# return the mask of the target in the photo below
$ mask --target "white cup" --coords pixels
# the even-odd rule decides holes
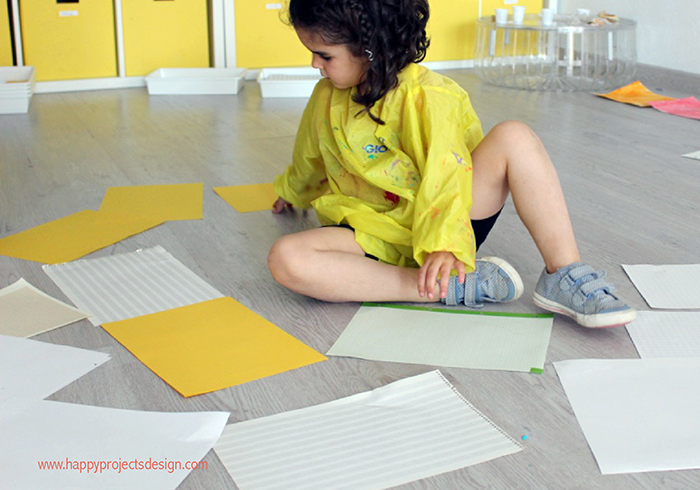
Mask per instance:
[[[507,9],[503,9],[497,8],[495,11],[496,24],[505,24],[507,23],[508,15],[508,11]]]
[[[544,8],[547,8],[551,10],[554,14],[558,13],[558,0],[544,0],[543,5]]]
[[[542,25],[547,26],[549,26],[553,24],[553,15],[554,15],[552,10],[547,8],[543,8],[541,11],[541,21]]]
[[[588,9],[582,8],[578,8],[577,11],[578,16],[581,17],[589,17],[590,15],[590,10]]]
[[[523,6],[515,5],[512,7],[513,13],[513,20],[514,24],[519,25],[523,24],[525,12],[526,8]]]

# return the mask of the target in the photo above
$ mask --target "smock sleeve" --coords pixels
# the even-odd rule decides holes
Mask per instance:
[[[470,215],[472,200],[472,178],[473,172],[470,152],[483,137],[479,121],[465,94],[461,95],[439,88],[433,88],[414,94],[416,124],[413,128],[414,137],[420,141],[421,145],[414,145],[415,159],[421,173],[421,184],[416,197],[414,216],[413,237],[414,258],[421,266],[430,252],[449,251],[465,264],[467,272],[473,271],[476,250]]]
[[[304,111],[297,134],[294,147],[292,163],[282,174],[277,176],[274,182],[274,189],[280,197],[297,207],[305,209],[310,207],[312,201],[328,191],[328,182],[324,163],[319,145],[318,122],[323,116],[323,92],[321,84],[325,81],[321,81],[316,87]]]

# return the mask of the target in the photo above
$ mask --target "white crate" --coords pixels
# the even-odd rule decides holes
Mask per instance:
[[[188,95],[196,94],[211,95],[236,94],[240,90],[246,69],[206,68],[162,68],[153,72],[146,77],[147,88],[150,95],[171,95],[175,94]]]
[[[309,97],[318,81],[322,78],[317,68],[268,68],[260,70],[258,77],[258,81],[260,85],[263,98]]]
[[[32,86],[35,80],[35,71],[33,66],[6,66],[4,67],[0,67],[0,87],[3,87],[5,84],[15,86],[15,85]]]
[[[14,97],[0,98],[0,114],[16,114],[27,113],[29,108],[31,97],[29,94],[24,96],[18,96]]]
[[[0,114],[16,114],[27,113],[35,85],[35,71],[33,66],[22,66],[16,67],[12,67],[0,67]]]
[[[4,98],[22,96],[31,96],[33,92],[31,89],[24,88],[20,89],[13,88],[8,90],[4,90],[3,83],[0,83],[0,98]]]

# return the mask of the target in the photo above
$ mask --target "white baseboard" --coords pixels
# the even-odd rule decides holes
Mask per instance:
[[[452,69],[474,68],[474,60],[469,60],[461,60],[439,61],[434,61],[422,62],[421,64],[427,68],[431,70],[436,71]]]

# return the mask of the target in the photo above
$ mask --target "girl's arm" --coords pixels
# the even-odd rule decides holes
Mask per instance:
[[[298,129],[293,152],[292,164],[280,175],[275,179],[274,184],[275,192],[287,203],[303,209],[310,207],[311,201],[324,194],[328,191],[328,185],[325,166],[320,148],[318,132],[323,120],[326,116],[325,111],[327,95],[324,89],[325,84],[320,82],[316,87],[305,109]],[[280,211],[286,207],[276,202],[273,206],[273,213],[279,207]]]
[[[464,282],[465,273],[473,271],[475,256],[475,247],[469,214],[472,202],[472,165],[470,152],[482,138],[480,123],[466,95],[462,97],[458,94],[439,91],[426,91],[420,113],[420,137],[425,153],[416,161],[420,166],[422,182],[417,195],[413,230],[415,258],[421,266],[418,277],[418,293],[432,298],[438,278],[448,278],[453,270],[457,271],[459,282]],[[440,283],[440,296],[445,298],[449,281],[445,280]]]
[[[421,131],[422,147],[426,149],[421,158],[414,159],[421,173],[421,183],[416,195],[413,225],[413,237],[414,257],[419,264],[424,265],[428,255],[434,252],[451,252],[456,258],[467,266],[467,272],[471,272],[474,266],[475,246],[470,218],[470,212],[472,201],[472,163],[462,124],[459,119],[462,113],[450,97],[438,99],[428,100],[426,104],[433,103],[439,108],[433,108],[430,115],[422,118]],[[453,106],[442,107],[451,101]]]

